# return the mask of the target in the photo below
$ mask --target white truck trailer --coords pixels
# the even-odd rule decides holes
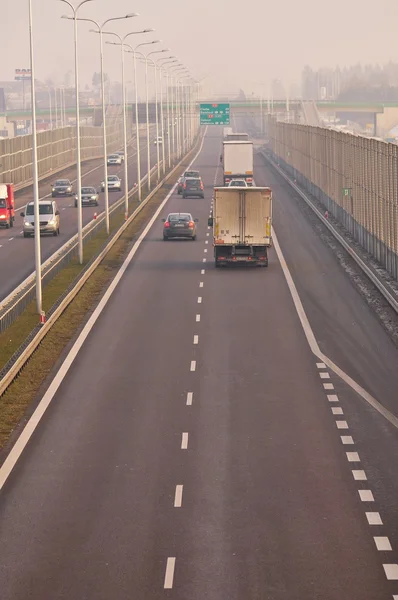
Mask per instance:
[[[268,266],[268,250],[272,245],[272,190],[267,187],[219,187],[214,190],[213,212],[208,224],[213,227],[213,239],[215,263],[216,267],[225,266],[229,264]]]
[[[253,185],[253,143],[250,141],[223,141],[223,157],[224,179],[224,185],[228,185],[232,179],[245,179],[248,185]]]

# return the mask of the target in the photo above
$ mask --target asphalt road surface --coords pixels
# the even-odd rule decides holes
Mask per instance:
[[[319,361],[310,350],[276,252],[271,251],[269,269],[214,269],[210,233],[207,223],[214,181],[222,181],[218,166],[221,138],[220,128],[210,128],[195,164],[205,180],[205,200],[181,198],[174,193],[149,231],[57,391],[55,397],[4,486],[0,498],[0,600],[156,600],[166,598],[186,600],[390,600],[398,594],[396,488],[393,465],[397,452],[397,431]],[[322,241],[308,230],[300,261],[292,222],[299,233],[306,231],[305,219],[290,206],[289,191],[275,182],[275,229],[317,339],[348,370],[350,366],[342,337],[350,313],[345,304],[353,303],[352,283],[335,269],[329,275],[336,278],[335,315],[336,327],[324,326],[308,300],[330,309],[319,276]],[[162,241],[162,217],[173,211],[189,211],[199,220],[197,241]],[[396,349],[389,345],[358,294],[355,298],[357,309],[391,358]],[[269,183],[273,174],[258,161],[255,175],[257,183]],[[362,353],[362,338],[351,333],[349,352]],[[367,369],[355,360],[355,369]]]
[[[0,228],[0,301],[10,293],[28,276],[34,271],[34,238],[24,238],[22,233],[23,219],[20,214],[27,202],[32,201],[32,190],[30,189],[16,195],[16,217],[13,229]],[[59,248],[77,233],[77,210],[74,206],[74,194],[73,197],[55,197],[60,211],[60,234],[57,238],[50,235],[41,236],[42,263],[46,260]],[[103,179],[103,161],[97,160],[84,164],[83,169],[82,186],[93,186],[100,190],[100,184]],[[137,165],[136,142],[134,138],[128,150],[129,172],[129,189],[137,182]],[[95,212],[99,215],[104,209],[104,194],[100,192],[99,207],[91,206],[83,207],[83,226],[92,220]],[[141,178],[147,173],[147,147],[146,132],[141,132],[140,138],[141,160]],[[73,167],[54,177],[54,181],[62,178],[69,179],[74,182],[74,192],[76,192],[76,167]],[[40,199],[51,198],[51,186],[47,180],[39,185]],[[121,178],[123,187],[124,173],[124,165],[119,166],[108,166],[108,175],[116,174]],[[152,129],[151,146],[151,162],[152,168],[157,161],[157,149],[153,143],[154,133]],[[109,192],[109,202],[110,206],[125,194],[122,188],[122,193],[114,192]]]

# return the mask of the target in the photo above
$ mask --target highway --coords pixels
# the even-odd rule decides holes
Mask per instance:
[[[34,238],[24,238],[22,231],[23,219],[20,214],[27,202],[32,201],[32,189],[28,189],[17,194],[15,203],[17,208],[14,228],[10,229],[0,228],[0,301],[10,293],[28,276],[34,271]],[[57,238],[50,235],[41,236],[42,263],[46,260],[59,248],[77,233],[77,210],[74,206],[74,197],[55,197],[60,211],[60,234]],[[103,179],[103,160],[93,160],[83,166],[82,186],[92,185],[99,190],[100,184]],[[128,149],[129,175],[129,189],[137,182],[137,165],[136,142],[134,137]],[[93,219],[94,213],[100,214],[104,209],[104,194],[100,192],[100,203],[98,207],[91,206],[83,207],[83,226]],[[141,132],[140,139],[141,171],[141,178],[147,173],[147,143],[146,132]],[[74,192],[76,192],[76,166],[55,175],[53,180],[65,178],[74,182]],[[47,179],[39,184],[39,193],[41,199],[51,198],[51,181]],[[116,174],[121,178],[123,187],[124,171],[124,166],[108,166],[108,175]],[[153,142],[155,135],[152,127],[151,136],[151,167],[157,163],[157,150]],[[109,192],[109,202],[110,206],[125,194],[123,188],[122,193],[114,192]]]
[[[5,480],[0,497],[0,600],[158,600],[164,598],[185,600],[398,600],[398,535],[396,501],[398,495],[395,462],[398,450],[397,430],[312,353],[306,336],[312,333],[324,353],[397,415],[397,350],[318,232],[311,226],[289,187],[257,155],[255,166],[255,183],[273,187],[276,241],[268,269],[214,269],[211,234],[207,225],[213,185],[222,181],[219,166],[221,128],[210,127],[193,166],[199,169],[205,182],[205,199],[183,199],[174,192],[140,243],[131,249],[131,260],[112,295],[105,296],[76,341],[76,360],[59,365],[44,399],[52,402],[8,478],[0,467],[0,483]],[[162,241],[162,218],[175,211],[189,211],[199,220],[197,241]],[[312,330],[304,329],[299,318],[295,293],[287,285],[289,269]]]

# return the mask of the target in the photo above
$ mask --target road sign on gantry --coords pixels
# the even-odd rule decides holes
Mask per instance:
[[[200,103],[200,125],[230,125],[230,103],[214,103],[210,104],[206,103]]]

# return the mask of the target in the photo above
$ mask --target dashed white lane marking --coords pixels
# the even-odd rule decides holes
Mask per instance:
[[[192,372],[196,370],[196,361],[191,361],[190,370]]]
[[[321,379],[330,379],[330,377],[329,373],[325,372],[320,372],[319,374]]]
[[[331,395],[327,395],[328,401],[331,402],[338,402],[338,396],[333,394]]]
[[[374,502],[374,498],[373,494],[371,490],[359,490],[359,495],[362,502]]]
[[[193,392],[188,392],[187,394],[186,405],[192,405],[193,401]]]
[[[392,549],[391,544],[388,537],[380,536],[375,536],[374,539],[377,549],[377,550],[382,551],[391,551]]]
[[[66,210],[66,207],[63,207],[62,209],[63,211]]]
[[[188,434],[189,433],[186,432],[182,433],[182,436],[181,449],[186,450],[188,447]]]
[[[330,383],[324,383],[323,386],[325,390],[332,390],[334,389],[334,385]]]
[[[194,335],[193,344],[196,345],[197,345],[199,341],[199,337],[198,335]]]
[[[14,238],[15,237],[11,237],[11,239],[10,237],[8,241],[12,241]]]
[[[383,566],[386,576],[387,580],[398,580],[398,564],[383,564]]]
[[[201,317],[200,314],[196,314],[196,322],[200,322]]]
[[[343,409],[340,407],[332,407],[331,410],[333,415],[342,415],[343,413]]]
[[[208,250],[206,249],[208,248],[204,249],[204,253],[207,253]]]
[[[209,225],[208,227],[209,231],[211,228]]]
[[[367,477],[365,471],[361,470],[353,470],[352,473],[355,481],[366,481],[367,479]]]
[[[182,505],[182,501],[183,485],[176,485],[174,507],[181,507]]]
[[[205,269],[202,269],[201,272],[202,275],[206,274],[205,273]]]
[[[366,517],[368,521],[369,525],[382,525],[383,523],[380,515],[379,512],[366,512]]]
[[[164,589],[172,589],[173,587],[173,583],[175,567],[176,558],[174,557],[168,557],[166,567],[165,577],[164,584]]]
[[[203,258],[202,261],[204,263],[208,260],[205,258]]]
[[[341,440],[344,445],[353,445],[354,443],[352,436],[341,436]]]
[[[349,428],[347,422],[343,420],[344,421],[336,421],[336,425],[338,429],[347,429]]]
[[[200,282],[199,287],[202,288],[203,288],[204,284],[203,282]]]
[[[211,234],[207,233],[206,232],[206,236],[209,236]]]
[[[321,362],[322,363],[316,363],[317,368],[320,369],[325,369],[326,367],[326,365],[325,364]]]
[[[205,240],[205,244],[208,244],[208,240]]]
[[[0,245],[0,249],[2,246],[3,245]]]
[[[359,454],[356,452],[346,452],[346,455],[349,462],[360,462]]]
[[[197,301],[198,303],[202,303],[202,297],[199,296]]]
[[[22,234],[23,232],[24,231],[20,231],[19,234]]]

